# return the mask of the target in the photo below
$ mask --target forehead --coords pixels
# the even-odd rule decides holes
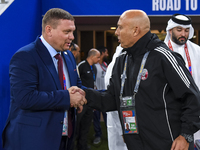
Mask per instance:
[[[76,28],[74,22],[75,21],[64,19],[60,19],[62,20],[59,20],[58,26],[56,27],[61,28],[64,30],[70,30],[74,31]]]
[[[190,28],[188,27],[189,28],[185,28],[181,26],[178,26],[173,28],[178,29],[185,30]]]
[[[130,21],[132,21],[131,18],[125,17],[127,16],[123,16],[119,18],[117,25],[120,26],[124,26],[122,27],[129,26],[130,26],[132,22]]]
[[[80,50],[80,47],[76,46],[76,49],[79,50]]]
[[[100,57],[100,52],[97,52],[95,56],[98,57]]]
[[[124,23],[124,19],[123,18],[125,17],[121,16],[120,17],[117,24],[120,25],[122,25]]]

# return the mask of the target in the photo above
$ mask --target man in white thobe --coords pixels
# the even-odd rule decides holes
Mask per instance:
[[[190,72],[195,82],[199,89],[200,89],[200,71],[199,67],[200,61],[200,46],[188,40],[192,38],[194,34],[194,30],[191,24],[191,18],[188,16],[180,14],[174,14],[170,20],[169,19],[168,24],[166,30],[167,34],[165,39],[164,41],[167,46],[173,51],[178,53],[183,57],[186,66]],[[200,139],[200,131],[197,131],[194,135],[194,141],[198,139]]]
[[[122,130],[121,124],[119,118],[118,111],[110,111],[112,112],[107,112],[107,126],[108,140],[108,144],[109,150],[128,150],[125,143],[124,143],[122,135],[123,135]],[[109,84],[109,81],[111,77],[112,73],[112,70],[115,63],[116,58],[121,54],[123,48],[119,45],[116,49],[116,51],[114,55],[113,54],[112,62],[108,65],[105,77],[105,86],[106,88]]]

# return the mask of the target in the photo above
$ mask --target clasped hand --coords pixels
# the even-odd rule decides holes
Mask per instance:
[[[85,92],[81,89],[75,86],[73,86],[68,89],[70,96],[70,105],[71,107],[75,107],[77,108],[78,106],[78,113],[82,112],[83,106],[83,105],[87,103],[87,101],[85,97]]]
[[[185,139],[184,137],[180,135],[181,136],[179,136],[174,140],[172,145],[171,150],[188,150],[189,146],[189,144]]]

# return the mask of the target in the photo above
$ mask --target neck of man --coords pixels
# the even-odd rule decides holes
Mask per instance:
[[[99,64],[102,64],[103,63],[103,59],[102,57],[99,61]]]
[[[90,66],[94,64],[91,58],[90,57],[86,59]]]

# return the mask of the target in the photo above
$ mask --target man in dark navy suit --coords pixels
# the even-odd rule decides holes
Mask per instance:
[[[17,51],[11,59],[9,71],[11,91],[10,112],[2,135],[3,143],[3,147],[7,150],[64,150],[69,149],[72,142],[74,129],[75,129],[76,113],[75,107],[78,107],[81,112],[82,110],[82,105],[86,103],[85,92],[79,88],[84,88],[82,85],[76,69],[76,62],[72,53],[68,50],[71,43],[74,38],[73,31],[75,30],[74,19],[71,14],[64,10],[56,8],[51,9],[44,15],[42,23],[42,35],[38,37],[35,41]],[[62,73],[59,70],[61,67]]]

